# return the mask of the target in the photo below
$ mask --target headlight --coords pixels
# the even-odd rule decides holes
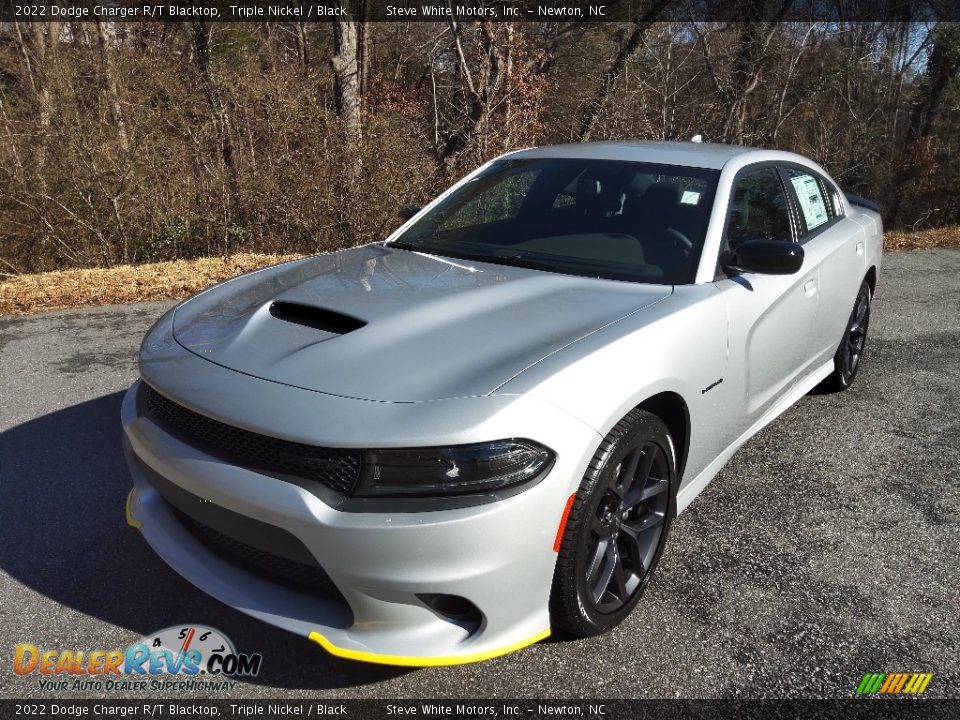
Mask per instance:
[[[509,439],[492,442],[445,447],[370,450],[365,452],[362,476],[353,495],[360,496],[437,496],[472,493],[503,489],[534,479],[554,461],[554,453],[533,441],[522,439]]]

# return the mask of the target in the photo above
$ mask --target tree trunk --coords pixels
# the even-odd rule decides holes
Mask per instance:
[[[358,23],[351,20],[335,20],[333,24],[335,54],[330,62],[334,72],[334,94],[337,112],[344,122],[349,142],[359,144],[362,138],[360,79],[358,56]]]
[[[360,48],[359,52],[360,72],[360,93],[361,101],[367,97],[369,85],[369,71],[371,63],[371,55],[373,42],[371,32],[371,22],[364,20],[360,27]]]
[[[369,72],[371,65],[371,56],[373,44],[371,23],[368,18],[370,14],[369,0],[359,0],[358,12],[360,17],[358,43],[359,81],[359,88],[361,104],[365,101],[369,87]]]
[[[60,22],[42,23],[31,23],[29,39],[24,36],[19,22],[14,23],[21,53],[23,57],[32,88],[37,97],[38,121],[40,128],[40,135],[37,147],[36,162],[38,173],[38,180],[41,190],[45,188],[46,178],[44,170],[46,166],[47,148],[53,117],[53,99],[50,83],[49,53],[51,48],[55,46],[59,36]]]
[[[113,121],[116,127],[120,146],[124,153],[129,152],[129,141],[123,113],[119,98],[116,68],[114,64],[113,55],[115,39],[114,23],[106,23],[96,20],[96,27],[101,61],[102,83],[102,89],[109,107]]]
[[[194,20],[192,25],[197,63],[205,96],[214,122],[218,130],[220,145],[220,158],[225,174],[225,181],[223,189],[223,252],[230,252],[230,229],[237,219],[238,212],[234,208],[237,191],[238,176],[234,155],[234,145],[228,113],[211,76],[209,63],[211,26],[207,23]]]
[[[193,20],[194,41],[197,65],[200,73],[204,93],[214,121],[218,129],[220,137],[220,151],[221,161],[231,181],[231,185],[235,184],[236,173],[232,135],[228,114],[210,74],[209,61],[210,28],[209,24]]]
[[[301,21],[296,24],[296,43],[298,58],[302,68],[306,69],[309,64],[309,48],[306,24]]]

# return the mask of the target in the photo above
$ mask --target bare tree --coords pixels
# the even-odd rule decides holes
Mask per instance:
[[[301,21],[296,24],[295,39],[298,59],[302,67],[305,68],[309,65],[310,60],[309,45],[309,40],[307,32],[307,27],[305,23]]]
[[[591,139],[599,114],[608,101],[611,93],[621,76],[628,62],[640,48],[644,35],[662,10],[668,4],[668,0],[661,0],[651,6],[639,21],[634,23],[632,32],[623,44],[599,82],[594,98],[584,106],[581,116],[578,137],[582,143]]]
[[[778,33],[780,23],[795,0],[781,0],[770,13],[769,0],[743,0],[740,6],[740,14],[745,20],[736,24],[738,31],[728,74],[722,71],[710,40],[710,33],[704,32],[696,22],[692,23],[702,49],[704,61],[720,100],[723,114],[718,134],[721,141],[743,144],[750,99],[758,87],[769,56],[770,43]]]
[[[51,71],[52,56],[55,52],[59,39],[62,23],[58,22],[40,23],[33,23],[29,29],[29,36],[25,36],[20,22],[15,21],[14,25],[16,32],[20,51],[23,58],[32,89],[36,98],[41,136],[37,147],[36,160],[40,183],[45,185],[46,179],[44,173],[47,163],[47,144],[50,136],[54,110]]]
[[[360,12],[364,19],[360,25],[359,30],[359,49],[358,53],[360,66],[360,93],[361,99],[365,97],[369,90],[369,74],[373,44],[372,29],[371,23],[366,19],[368,12],[368,0],[361,0]]]
[[[115,48],[115,27],[113,22],[106,23],[97,19],[96,23],[98,43],[100,53],[101,65],[102,88],[114,123],[117,129],[118,139],[121,148],[125,153],[129,151],[129,142],[126,125],[119,96],[116,70],[113,55]]]
[[[949,83],[957,78],[960,67],[960,24],[946,22],[939,24],[933,34],[933,45],[920,91],[911,111],[910,118],[900,151],[897,171],[893,177],[893,190],[885,221],[890,226],[895,226],[901,219],[904,191],[922,172],[922,155],[942,106],[942,102]]]
[[[205,97],[215,124],[219,131],[221,160],[224,168],[231,179],[235,181],[237,171],[234,156],[234,145],[228,112],[217,87],[212,77],[210,65],[211,24],[200,21],[193,21],[194,46],[196,63],[199,71]]]
[[[361,77],[358,54],[358,22],[351,20],[333,20],[334,48],[335,53],[330,61],[334,74],[334,98],[338,115],[343,119],[350,143],[359,144],[362,138],[361,107],[361,93],[360,89]]]
[[[236,201],[238,193],[238,171],[235,159],[233,133],[227,108],[212,75],[210,63],[211,24],[194,19],[192,24],[196,65],[197,64],[205,97],[214,123],[218,130],[220,153],[220,159],[225,176],[222,188],[223,199],[222,210],[222,242],[225,249],[229,247],[231,227],[242,213]]]
[[[480,21],[477,26],[478,38],[478,58],[477,67],[472,69],[464,48],[464,25],[451,18],[449,25],[455,50],[458,72],[464,97],[463,110],[450,114],[445,132],[437,134],[440,142],[434,150],[438,167],[450,167],[458,156],[474,141],[483,122],[490,117],[491,112],[500,99],[500,92],[505,82],[507,70],[503,49],[497,41],[496,32],[489,21]]]

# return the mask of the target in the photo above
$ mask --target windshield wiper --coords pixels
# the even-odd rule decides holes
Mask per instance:
[[[418,252],[423,250],[421,247],[406,241],[397,240],[385,244],[386,247]]]
[[[386,244],[386,247],[394,248],[444,257],[517,267],[553,272],[562,272],[554,264],[535,260],[521,254],[492,255],[480,253],[465,252],[440,246],[427,246],[414,244],[406,241],[397,240]]]
[[[535,260],[521,254],[511,254],[505,255],[493,256],[495,258],[488,261],[491,262],[532,269],[553,272],[563,272],[554,263]]]
[[[502,265],[554,272],[562,272],[554,265],[550,263],[534,260],[520,254],[496,255],[454,251],[450,252],[439,252],[437,253],[460,259]]]

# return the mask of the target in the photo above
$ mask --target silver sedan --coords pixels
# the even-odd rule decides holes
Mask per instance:
[[[842,192],[821,166],[795,154],[699,143],[600,143],[531,149],[502,156],[477,170],[410,217],[387,241],[298,260],[228,280],[185,301],[156,322],[141,346],[140,380],[130,389],[121,408],[127,458],[135,486],[127,501],[127,519],[170,566],[199,588],[253,617],[308,637],[340,657],[399,665],[470,663],[519,649],[556,631],[583,637],[611,630],[629,614],[651,581],[675,515],[684,510],[742,444],[818,384],[843,391],[858,374],[881,257],[882,226],[875,205]]]

